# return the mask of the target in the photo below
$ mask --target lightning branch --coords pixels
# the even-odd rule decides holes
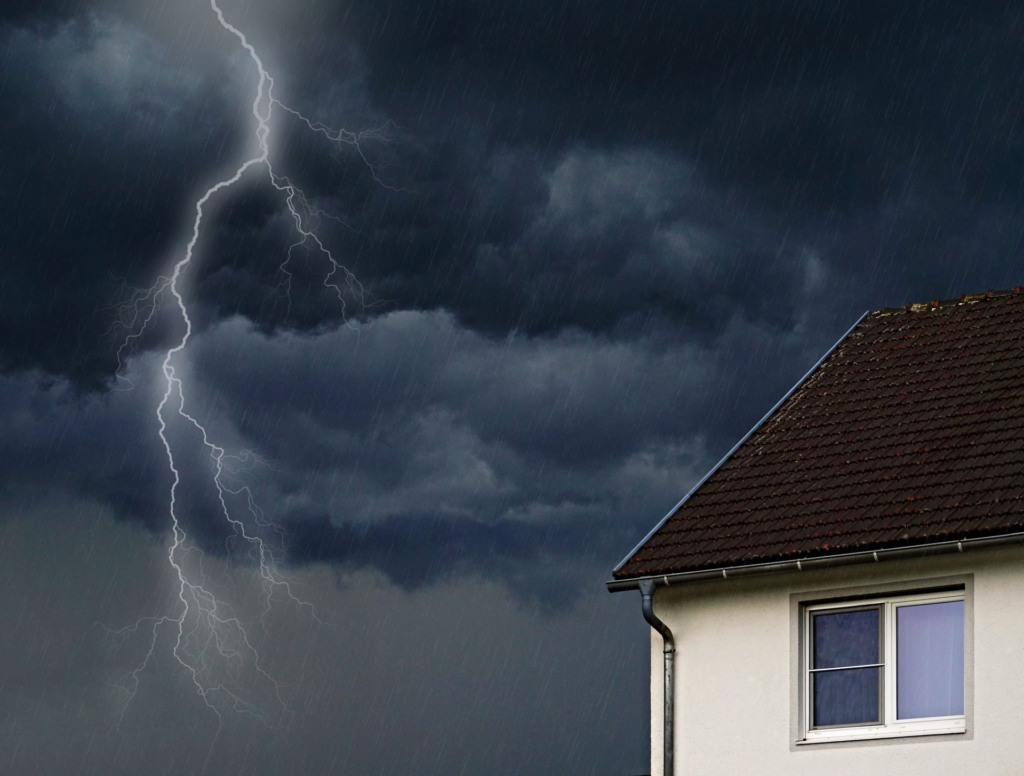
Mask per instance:
[[[304,192],[286,175],[274,168],[271,156],[271,124],[275,109],[284,111],[330,142],[352,146],[380,185],[384,185],[360,145],[365,139],[384,140],[384,128],[358,133],[335,129],[311,120],[274,97],[274,82],[257,51],[244,34],[227,20],[216,0],[210,0],[210,7],[221,27],[235,38],[259,74],[251,110],[257,153],[239,164],[232,175],[211,185],[195,203],[191,234],[182,255],[168,275],[159,277],[150,288],[136,291],[119,311],[120,323],[130,331],[117,353],[119,364],[153,320],[160,305],[168,298],[184,326],[179,342],[166,351],[160,365],[164,388],[155,412],[160,439],[172,481],[168,509],[172,537],[167,556],[176,586],[176,612],[143,619],[117,633],[122,636],[146,633],[145,657],[122,683],[122,718],[128,709],[160,643],[161,634],[170,631],[173,642],[172,654],[197,694],[221,721],[224,710],[265,718],[263,707],[252,696],[252,681],[266,684],[276,702],[285,708],[277,682],[265,668],[249,628],[215,592],[203,571],[203,554],[184,529],[179,498],[183,477],[169,433],[169,423],[182,424],[199,440],[211,464],[210,480],[215,490],[220,517],[255,565],[265,594],[264,618],[270,611],[272,596],[276,591],[317,618],[310,605],[294,595],[288,581],[277,569],[277,552],[261,535],[275,526],[265,518],[248,486],[236,484],[240,474],[258,463],[252,451],[232,455],[215,441],[189,405],[187,384],[178,366],[194,332],[183,283],[195,260],[210,203],[240,183],[245,176],[261,172],[282,197],[296,235],[281,266],[290,305],[292,275],[287,266],[295,249],[303,246],[324,260],[323,286],[334,292],[344,314],[347,293],[365,304],[365,292],[354,275],[337,260],[315,231],[323,213],[312,206]],[[133,387],[122,369],[117,370],[122,390]],[[239,518],[231,504],[243,501],[245,519]]]

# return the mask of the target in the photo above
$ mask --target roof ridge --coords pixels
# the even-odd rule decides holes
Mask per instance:
[[[967,304],[1024,294],[1024,286],[1017,285],[1011,289],[995,290],[989,290],[980,293],[966,294],[959,297],[944,300],[938,299],[927,302],[909,302],[901,307],[882,308],[873,312],[872,315],[887,315],[910,312],[925,312],[950,306]]]

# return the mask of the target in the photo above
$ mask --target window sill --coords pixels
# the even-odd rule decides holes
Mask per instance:
[[[794,742],[799,746],[826,743],[861,741],[909,737],[964,734],[966,730],[966,723],[963,717],[897,724],[886,726],[880,726],[808,731],[804,738]]]

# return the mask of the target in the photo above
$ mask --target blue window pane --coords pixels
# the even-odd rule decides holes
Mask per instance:
[[[963,601],[905,606],[897,608],[897,718],[908,719],[941,716],[962,715],[964,711],[964,650]]]
[[[813,727],[875,723],[880,723],[880,667],[821,672],[813,674]]]
[[[818,669],[881,663],[879,644],[879,624],[880,610],[875,608],[866,610],[815,614],[813,618],[813,668]]]

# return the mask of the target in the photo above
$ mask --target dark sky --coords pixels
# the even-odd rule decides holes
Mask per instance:
[[[222,0],[225,18],[247,36],[276,82],[269,151],[278,186],[293,186],[302,223],[347,271],[336,271],[311,239],[300,244],[285,198],[261,164],[211,201],[180,289],[194,327],[188,347],[173,360],[191,414],[220,448],[230,512],[265,539],[296,600],[266,580],[219,512],[211,459],[196,429],[174,415],[167,430],[182,484],[176,492],[187,574],[217,594],[219,627],[189,616],[175,662],[176,623],[152,624],[183,612],[169,559],[171,472],[157,431],[163,357],[185,331],[171,294],[145,295],[184,257],[199,196],[258,152],[252,109],[258,70],[205,0],[4,2],[0,18],[0,490],[0,770],[5,773],[634,774],[647,769],[647,631],[635,596],[604,592],[611,567],[865,310],[1020,285],[1024,223],[1024,18],[1020,4],[914,2],[671,2]],[[341,143],[313,129],[346,129]]]

